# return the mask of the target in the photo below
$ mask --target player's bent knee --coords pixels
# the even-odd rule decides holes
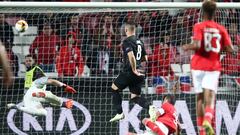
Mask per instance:
[[[51,91],[46,91],[46,93],[45,91],[46,95],[53,95]]]

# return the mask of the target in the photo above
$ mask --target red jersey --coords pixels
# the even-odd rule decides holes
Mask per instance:
[[[201,47],[195,53],[191,61],[191,69],[195,70],[212,71],[220,71],[221,69],[220,56],[220,51],[227,46],[231,45],[231,40],[224,26],[222,26],[219,24],[213,21],[204,21],[204,22],[196,24],[195,25],[193,29],[193,40],[196,40],[201,42]]]
[[[56,64],[57,70],[59,74],[63,74],[65,76],[74,76],[76,73],[76,66],[78,69],[78,75],[80,76],[83,72],[84,64],[83,57],[82,57],[80,49],[78,47],[74,47],[70,48],[67,46],[65,46],[61,48],[59,53],[59,57]]]
[[[36,37],[34,41],[30,47],[29,52],[34,55],[36,49],[38,50],[37,57],[37,63],[40,64],[53,64],[56,58],[56,49],[60,42],[60,37],[56,36],[58,35],[53,34],[49,36],[42,33]]]
[[[164,111],[164,114],[158,117],[157,120],[158,121],[162,123],[167,126],[169,130],[169,134],[175,133],[175,132],[177,129],[177,115],[176,110],[173,105],[167,102],[161,105],[163,106],[161,107]]]
[[[175,61],[176,53],[176,48],[172,47],[170,47],[164,48],[162,44],[157,44],[159,45],[155,45],[153,51],[154,49],[153,54],[148,57],[149,61],[149,62],[151,65],[151,75],[156,76],[167,76],[172,73],[170,65]]]

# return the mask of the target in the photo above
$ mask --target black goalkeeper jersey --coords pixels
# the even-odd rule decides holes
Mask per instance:
[[[123,53],[123,72],[132,72],[131,66],[128,58],[128,52],[133,51],[134,55],[136,59],[136,67],[137,69],[141,68],[141,63],[142,59],[146,54],[145,48],[144,47],[144,43],[139,39],[135,36],[133,36],[135,35],[131,36],[127,38],[123,41],[122,47]]]

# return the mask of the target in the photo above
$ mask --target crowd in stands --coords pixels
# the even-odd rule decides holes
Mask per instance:
[[[36,14],[2,14],[0,16],[0,37],[6,46],[10,61],[16,76],[19,69],[19,59],[12,51],[14,33],[13,35],[12,24],[7,23],[6,18],[19,18],[24,19],[28,22],[29,26],[38,26],[38,34],[32,43],[29,48],[29,54],[34,56],[36,63],[46,72],[57,72],[59,77],[70,76],[80,77],[84,75],[84,70],[89,67],[91,76],[104,75],[113,76],[119,73],[121,65],[121,41],[125,38],[124,27],[124,23],[128,21],[134,20],[137,26],[136,35],[144,41],[149,58],[148,66],[148,76],[166,76],[174,74],[170,64],[185,64],[190,62],[191,53],[187,53],[181,50],[181,45],[191,42],[192,28],[195,23],[199,21],[200,13],[199,9],[187,9],[173,12],[168,10],[132,12],[90,13],[74,14],[62,13],[56,14],[52,13]],[[239,27],[238,19],[240,13],[236,10],[226,10],[217,15],[217,20],[226,25],[230,34],[236,49],[240,42]],[[239,75],[240,63],[239,64],[240,54],[237,53],[233,55],[227,54],[223,54],[224,74],[235,76]],[[220,17],[232,16],[231,19],[222,18]]]

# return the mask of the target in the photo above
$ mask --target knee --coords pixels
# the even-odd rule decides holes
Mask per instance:
[[[53,95],[51,91],[46,91],[46,93],[45,91],[46,95]]]

